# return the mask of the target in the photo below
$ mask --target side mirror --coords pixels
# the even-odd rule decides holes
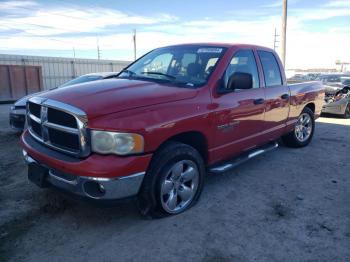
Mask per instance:
[[[233,91],[233,90],[238,89],[251,89],[253,86],[252,75],[248,73],[239,72],[235,72],[235,73],[231,75],[227,83],[226,89]]]

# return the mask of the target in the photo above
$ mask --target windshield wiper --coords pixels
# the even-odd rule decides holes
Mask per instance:
[[[159,72],[141,72],[141,74],[151,74],[164,76],[168,78],[172,84],[178,85],[180,87],[188,87],[193,88],[194,86],[194,84],[187,82],[180,81],[174,76]]]
[[[127,69],[123,69],[122,72],[121,70],[118,76],[119,78],[120,74],[125,73],[126,73],[130,76],[128,77],[135,75],[136,75],[136,73],[132,71]]]
[[[141,72],[141,74],[148,74],[159,75],[164,76],[171,79],[175,80],[177,78],[175,77],[174,76],[159,72]]]
[[[129,78],[133,77],[139,79],[158,81],[170,81],[170,83],[177,85],[180,87],[187,87],[193,88],[194,86],[194,84],[177,80],[175,76],[174,76],[159,72],[141,72],[140,74],[148,75],[146,74],[155,75],[159,75],[167,77],[169,80],[162,79],[158,79],[146,77],[143,77],[130,70],[126,69],[124,69],[119,73],[126,73],[130,74],[128,76]]]

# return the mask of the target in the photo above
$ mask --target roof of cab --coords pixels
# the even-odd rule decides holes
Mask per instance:
[[[220,47],[233,48],[249,48],[262,49],[269,50],[273,51],[273,49],[267,47],[256,45],[249,44],[235,43],[214,42],[200,42],[198,43],[190,43],[178,44],[174,45],[164,46],[166,49],[166,47],[185,46],[189,46],[193,45],[204,46]]]

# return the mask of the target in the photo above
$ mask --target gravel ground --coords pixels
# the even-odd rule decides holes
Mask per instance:
[[[26,168],[21,159],[21,151],[18,145],[18,136],[8,128],[8,106],[0,104],[0,261],[187,261],[350,261],[350,163],[349,159],[350,145],[350,121],[339,118],[322,118],[317,121],[317,128],[313,142],[305,149],[291,149],[282,146],[273,152],[258,157],[226,174],[208,177],[202,197],[196,206],[181,215],[159,220],[145,220],[141,218],[132,202],[120,204],[114,208],[104,209],[65,201],[50,190],[43,190],[28,182],[26,176]]]

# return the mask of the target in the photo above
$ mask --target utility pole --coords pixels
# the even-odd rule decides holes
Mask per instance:
[[[75,47],[73,47],[73,78],[77,77],[76,76],[76,65],[75,67],[76,63],[76,56]]]
[[[281,36],[277,34],[277,30],[275,27],[274,40],[274,49],[275,51],[278,47],[278,45],[277,45],[280,41],[279,42],[278,37]]]
[[[282,33],[281,46],[282,50],[281,54],[282,62],[285,67],[286,63],[286,43],[287,25],[287,7],[288,5],[287,0],[283,0],[283,4],[282,19]]]
[[[97,34],[96,35],[97,50],[97,57],[99,61],[101,58],[101,51],[99,47],[99,39]]]
[[[135,61],[137,57],[136,50],[136,29],[134,29],[133,32],[133,40],[134,54],[134,59]]]

